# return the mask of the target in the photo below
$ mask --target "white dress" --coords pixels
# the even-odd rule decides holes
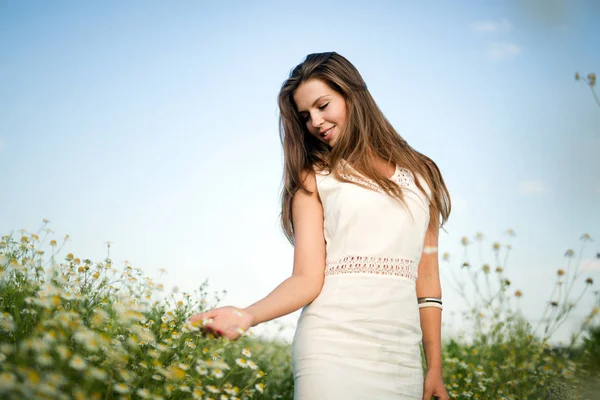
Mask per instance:
[[[428,196],[424,196],[415,184],[413,173],[403,168],[397,167],[392,180],[402,187],[407,207],[384,193],[374,182],[363,177],[361,180],[369,189],[335,179],[334,175],[316,172],[317,186],[324,211],[324,231],[327,253],[324,285],[317,298],[302,309],[292,344],[292,360],[295,384],[294,400],[383,400],[422,399],[423,387],[423,373],[420,346],[422,335],[415,285],[417,270],[429,221],[429,191],[424,180],[419,179]]]

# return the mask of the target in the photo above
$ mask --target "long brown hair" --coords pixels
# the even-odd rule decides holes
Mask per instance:
[[[434,226],[442,226],[448,219],[451,209],[450,195],[437,165],[428,157],[413,149],[396,131],[385,117],[375,102],[359,72],[346,58],[334,52],[310,54],[290,72],[289,77],[283,84],[278,97],[280,138],[283,146],[285,164],[281,197],[282,211],[280,216],[282,229],[290,243],[294,244],[294,233],[292,215],[292,199],[297,190],[301,189],[311,194],[302,181],[302,171],[311,171],[315,168],[332,172],[336,178],[342,181],[350,182],[342,175],[337,167],[342,165],[341,161],[345,160],[356,170],[379,185],[387,194],[404,202],[402,188],[380,173],[373,165],[373,157],[396,164],[422,176],[430,189],[431,193],[430,212],[430,224]],[[322,142],[309,133],[305,123],[298,113],[293,96],[300,84],[311,79],[319,79],[344,97],[346,104],[346,123],[333,148]],[[418,187],[426,197],[427,195],[418,179],[414,179]]]

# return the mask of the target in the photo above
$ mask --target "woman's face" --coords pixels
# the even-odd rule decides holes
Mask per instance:
[[[318,79],[310,79],[300,84],[293,96],[300,118],[304,121],[309,132],[311,134],[332,148],[345,126],[346,120],[346,102],[342,95],[332,89],[325,83]]]

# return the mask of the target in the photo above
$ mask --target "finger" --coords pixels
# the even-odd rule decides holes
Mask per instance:
[[[222,334],[221,330],[217,329],[217,328],[207,324],[208,325],[206,325],[200,328],[204,336],[207,336],[211,335],[215,337],[221,336]]]
[[[225,321],[217,320],[209,320],[200,328],[203,329],[208,329],[212,332],[216,334],[221,335],[226,331],[227,331],[227,326]]]
[[[432,395],[432,391],[431,390],[427,390],[424,392],[423,399],[424,400],[430,400]]]
[[[207,319],[207,312],[203,312],[205,313],[199,313],[194,315],[189,318],[189,321],[192,322],[200,321],[204,319]]]
[[[217,309],[214,309],[207,311],[200,314],[201,315],[203,319],[213,319],[218,316],[218,315],[220,311]]]
[[[197,314],[191,317],[190,317],[189,321],[193,323],[197,323],[199,321],[213,319],[217,316],[218,312],[215,310],[211,310],[206,312]]]
[[[194,323],[203,319],[203,314],[197,314],[192,316],[187,320],[191,323]]]

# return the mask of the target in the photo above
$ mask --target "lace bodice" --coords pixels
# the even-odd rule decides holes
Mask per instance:
[[[429,191],[424,180],[419,181],[426,191],[427,197],[417,188],[414,175],[408,170],[398,166],[390,179],[402,188],[406,205],[389,196],[373,181],[359,174],[348,165],[356,176],[342,173],[342,176],[351,182],[342,182],[330,174],[317,171],[317,186],[324,210],[324,224],[327,253],[325,276],[364,274],[387,275],[416,280],[418,263],[422,254],[424,237],[429,221]]]
[[[411,184],[416,186],[412,173],[407,169],[396,166],[395,172],[390,179],[400,186],[406,188],[411,187]],[[377,183],[370,179],[360,175],[358,172],[348,165],[348,167],[356,173],[360,177],[357,177],[354,175],[342,173],[343,177],[355,183],[361,184],[370,188],[370,189],[381,193],[385,193],[384,191]]]

